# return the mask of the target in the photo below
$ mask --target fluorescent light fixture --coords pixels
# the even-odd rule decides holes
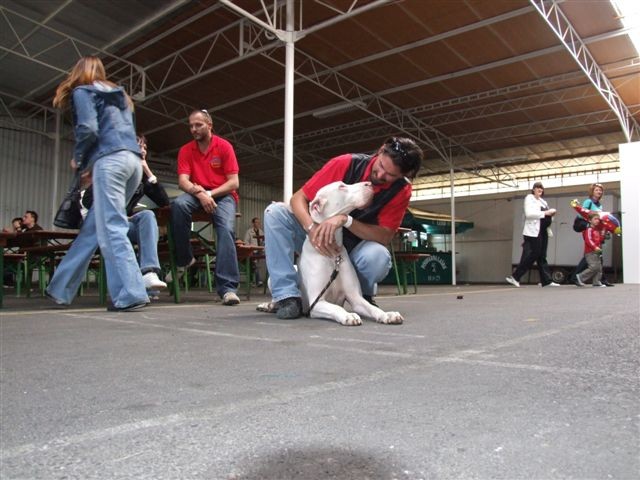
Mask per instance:
[[[611,0],[611,2],[625,28],[629,29],[628,35],[636,50],[636,53],[640,54],[640,2],[637,0]]]
[[[323,119],[349,111],[357,109],[366,107],[366,104],[362,101],[355,101],[353,102],[343,102],[325,107],[319,109],[312,112],[312,116],[316,118]]]

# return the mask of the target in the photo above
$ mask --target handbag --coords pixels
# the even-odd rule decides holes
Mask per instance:
[[[67,229],[78,229],[81,227],[83,219],[81,213],[81,208],[80,201],[81,197],[80,192],[80,179],[79,174],[76,173],[70,187],[65,195],[59,208],[54,218],[53,224],[57,227]]]
[[[590,223],[581,216],[579,215],[574,218],[573,230],[578,233],[580,233],[587,229]],[[588,208],[586,203],[582,206],[590,210],[593,206],[593,201],[590,199],[588,199],[589,203]]]

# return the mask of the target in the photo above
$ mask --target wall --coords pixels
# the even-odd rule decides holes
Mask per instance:
[[[513,221],[513,202],[509,199],[502,199],[470,200],[456,202],[456,217],[474,222],[474,228],[456,236],[456,256],[457,284],[463,284],[467,282],[501,282],[511,272],[511,253]],[[422,208],[440,213],[449,214],[450,210],[450,203],[448,199],[439,203],[430,203]]]
[[[72,144],[68,141],[62,141],[59,165],[55,166],[55,140],[48,135],[12,129],[3,125],[0,129],[0,164],[2,173],[0,177],[0,228],[9,227],[12,218],[22,216],[25,210],[35,210],[39,215],[39,224],[45,228],[52,228],[53,216],[72,178],[69,161],[72,156]]]
[[[239,192],[240,200],[238,210],[242,215],[238,220],[236,224],[236,235],[237,239],[244,239],[245,232],[250,227],[252,218],[259,217],[263,222],[264,210],[272,201],[281,201],[283,196],[283,188],[277,188],[242,179],[242,163],[240,158],[240,187]]]

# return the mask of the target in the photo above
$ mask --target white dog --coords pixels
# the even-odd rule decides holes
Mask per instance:
[[[341,248],[338,263],[335,257],[328,257],[318,253],[307,237],[305,241],[299,261],[298,271],[304,312],[318,299],[310,312],[310,317],[331,319],[343,325],[358,325],[362,323],[361,317],[371,318],[381,323],[390,324],[402,324],[403,318],[399,312],[385,312],[363,298],[359,281],[346,249],[342,244],[342,228],[336,230],[336,241]],[[373,197],[373,190],[370,181],[349,185],[339,182],[334,182],[320,189],[314,199],[309,205],[309,212],[314,222],[319,223],[332,216],[349,213],[355,209],[362,208],[369,204]],[[265,311],[273,311],[274,304],[261,304],[257,309]],[[335,267],[338,271],[338,275],[323,294]],[[345,301],[349,303],[353,312],[349,312],[343,308]]]

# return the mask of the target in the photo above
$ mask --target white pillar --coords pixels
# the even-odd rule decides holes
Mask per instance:
[[[287,4],[286,13],[287,17],[286,26],[286,36],[285,49],[286,55],[285,78],[285,116],[284,149],[284,202],[288,202],[292,196],[293,180],[293,149],[294,117],[293,113],[294,107],[294,55],[295,51],[294,36],[294,5],[293,0],[287,0]]]
[[[620,184],[621,192],[621,215],[622,237],[623,277],[625,284],[640,284],[640,190],[638,186],[640,175],[640,142],[623,144],[619,145],[621,176]]]

